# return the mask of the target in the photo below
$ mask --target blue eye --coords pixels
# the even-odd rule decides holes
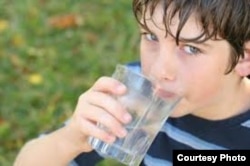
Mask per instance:
[[[184,45],[183,49],[187,54],[192,55],[196,55],[202,52],[197,48],[192,46],[187,46],[189,45],[185,46]]]
[[[146,40],[151,41],[158,41],[158,40],[157,36],[152,33],[145,32],[141,34],[145,37]]]
[[[148,33],[147,35],[146,33],[146,38],[150,41],[158,41],[158,40],[156,36],[157,35],[151,34],[153,33]]]

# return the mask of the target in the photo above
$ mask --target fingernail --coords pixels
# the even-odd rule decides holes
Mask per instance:
[[[127,135],[127,131],[125,129],[121,129],[119,132],[119,137],[123,138],[124,137]]]
[[[125,85],[121,84],[120,83],[117,87],[117,90],[120,91],[124,91],[126,87]]]
[[[126,124],[127,123],[131,121],[132,119],[131,115],[127,113],[123,116],[123,119]]]
[[[108,136],[107,140],[110,144],[111,143],[115,142],[116,138],[115,136],[109,135],[111,136]]]

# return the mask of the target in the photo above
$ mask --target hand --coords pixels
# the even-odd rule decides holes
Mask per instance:
[[[127,132],[122,125],[127,123],[131,120],[131,116],[127,112],[113,96],[117,96],[122,95],[126,92],[126,88],[123,84],[116,80],[112,78],[108,77],[101,77],[91,88],[80,96],[74,113],[69,123],[66,127],[70,133],[70,135],[76,139],[75,141],[79,143],[82,148],[82,151],[86,152],[92,150],[91,146],[88,144],[88,140],[89,136],[95,137],[108,143],[111,143],[115,141],[116,137],[124,137]],[[109,130],[107,131],[100,129],[97,125],[97,123],[103,124],[102,125]]]

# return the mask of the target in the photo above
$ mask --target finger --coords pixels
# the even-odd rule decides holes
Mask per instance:
[[[81,124],[82,128],[82,132],[86,134],[84,135],[88,135],[94,137],[103,141],[107,143],[113,143],[116,139],[116,137],[108,132],[99,128],[99,127],[89,121],[85,119],[82,119],[82,123]]]
[[[86,111],[84,114],[84,118],[85,118],[92,122],[97,123],[102,125],[102,128],[100,125],[100,128],[109,132],[110,132],[118,137],[122,138],[126,136],[127,132],[120,122],[113,116],[110,113],[103,109],[98,107],[94,107],[91,111]]]
[[[130,122],[132,118],[131,116],[124,107],[125,106],[122,106],[120,102],[119,102],[113,97],[108,94],[103,93],[95,91],[94,91],[89,94],[88,99],[89,104],[99,107],[107,111],[108,112],[117,119],[121,122],[126,124]]]
[[[99,91],[112,94],[116,95],[120,95],[125,93],[126,91],[126,86],[119,81],[111,77],[102,77],[98,79],[92,87],[91,89],[95,91]]]

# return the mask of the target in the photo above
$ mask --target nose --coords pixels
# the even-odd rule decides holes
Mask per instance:
[[[166,47],[163,47],[159,50],[158,55],[157,54],[153,63],[152,61],[152,65],[150,69],[150,77],[153,79],[161,82],[162,81],[173,81],[176,79],[177,65],[177,59],[175,53],[173,49],[165,46]]]

